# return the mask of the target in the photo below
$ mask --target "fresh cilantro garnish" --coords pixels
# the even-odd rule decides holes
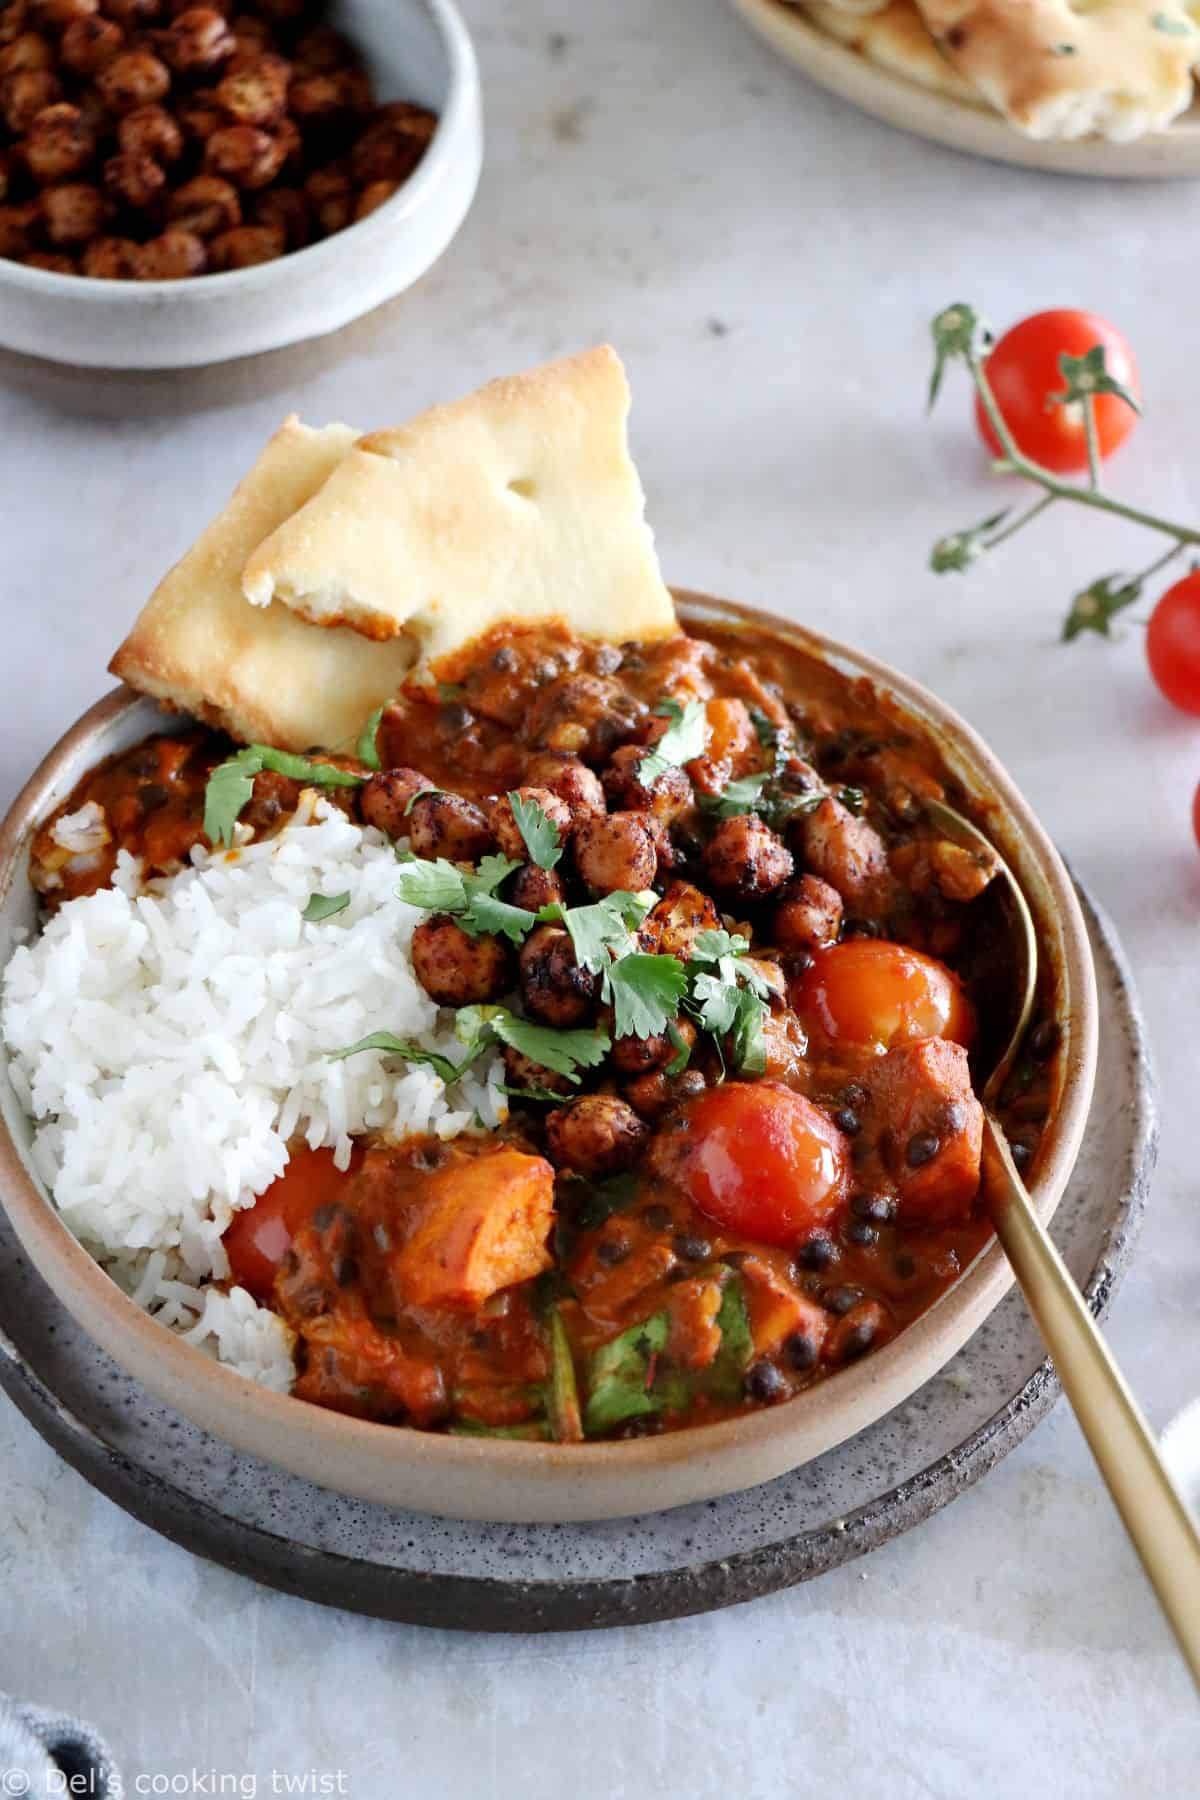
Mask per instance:
[[[597,1230],[611,1215],[629,1208],[637,1198],[640,1190],[638,1176],[632,1171],[624,1171],[607,1177],[588,1179],[572,1178],[564,1196],[569,1199],[583,1189],[585,1197],[571,1208],[574,1225],[581,1231]]]
[[[589,1435],[607,1431],[632,1418],[664,1410],[665,1396],[652,1390],[659,1356],[665,1350],[670,1334],[670,1316],[664,1311],[634,1326],[594,1351],[588,1362],[585,1381],[588,1396],[583,1421]]]
[[[443,791],[435,787],[426,787],[417,790],[410,796],[404,807],[403,816],[408,817],[412,812],[417,801],[428,795],[435,795]]]
[[[374,1051],[401,1056],[408,1062],[429,1065],[448,1086],[457,1081],[477,1058],[484,1046],[475,1049],[460,1064],[410,1041],[385,1032],[377,1032],[363,1038],[351,1046],[329,1053],[329,1059],[339,1061],[361,1052]]]
[[[672,721],[638,766],[637,779],[647,789],[672,767],[680,767],[702,754],[708,743],[710,732],[704,703],[695,699],[682,708],[673,699],[663,699],[655,709],[656,715]]]
[[[502,932],[519,944],[536,921],[536,915],[495,899],[494,890],[520,865],[498,853],[484,857],[474,872],[443,859],[429,860],[412,857],[401,863],[397,893],[403,901],[427,911],[451,913],[469,936],[487,932]]]
[[[302,912],[302,919],[306,922],[321,922],[349,908],[351,896],[349,890],[334,896],[329,896],[318,893],[313,894]]]
[[[667,1026],[667,1036],[676,1053],[664,1071],[668,1077],[675,1077],[687,1068],[691,1057],[691,1046],[681,1033],[676,1023],[672,1021]]]
[[[704,796],[701,803],[703,810],[723,819],[761,810],[764,803],[764,790],[772,778],[770,771],[762,771],[730,781],[719,796]]]
[[[785,734],[782,727],[778,726],[761,708],[750,706],[749,712],[758,742],[761,747],[774,750],[778,747]]]
[[[845,809],[856,816],[861,816],[865,809],[866,797],[862,789],[852,786],[843,786],[838,792],[836,797]]]
[[[722,930],[710,930],[700,933],[693,948],[689,1006],[703,1029],[718,1040],[729,1037],[732,1061],[737,1072],[749,1075],[763,1074],[766,1066],[764,1024],[770,1010],[766,1001],[772,986],[759,967],[748,957],[749,943],[745,937]]]
[[[596,903],[573,908],[564,908],[556,903],[542,910],[538,918],[560,920],[570,933],[577,963],[580,967],[597,974],[603,973],[613,957],[623,957],[637,949],[630,929],[640,924],[657,897],[652,894],[643,896],[617,889]]]
[[[547,871],[553,870],[561,859],[563,852],[560,844],[558,827],[536,800],[524,798],[518,791],[511,791],[507,796],[518,828],[528,850],[530,859],[535,865]]]
[[[741,1281],[734,1275],[726,1282],[715,1322],[721,1331],[720,1347],[707,1375],[706,1386],[715,1398],[731,1401],[741,1398],[745,1372],[754,1357],[754,1342]]]
[[[501,1084],[500,1091],[506,1095],[517,1099],[556,1105],[567,1105],[575,1096],[565,1095],[543,1086],[535,1084],[521,1087]]]
[[[560,1442],[580,1442],[584,1436],[574,1359],[564,1320],[558,1306],[553,1306],[543,1323],[551,1360],[550,1376],[546,1386],[546,1409],[555,1439]]]
[[[361,785],[365,778],[327,763],[314,762],[307,757],[256,744],[247,746],[213,770],[205,787],[204,830],[212,845],[231,846],[235,822],[252,797],[254,777],[266,769],[316,787],[351,787]]]
[[[364,726],[357,743],[356,752],[358,759],[374,771],[379,771],[382,767],[377,746],[377,736],[382,717],[385,710],[385,705],[381,705],[372,712]]]
[[[459,1009],[454,1027],[460,1041],[476,1055],[492,1038],[512,1047],[537,1065],[551,1070],[578,1084],[578,1069],[594,1067],[601,1063],[611,1047],[611,1041],[604,1030],[559,1030],[534,1024],[518,1017],[505,1008],[496,1006],[473,1006]]]
[[[673,956],[634,952],[611,964],[605,972],[606,995],[614,1009],[614,1032],[617,1037],[647,1038],[663,1033],[675,1017],[687,989],[687,975],[683,964]]]

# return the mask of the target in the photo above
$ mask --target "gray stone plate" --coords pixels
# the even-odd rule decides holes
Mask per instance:
[[[481,1630],[558,1630],[639,1623],[714,1609],[806,1580],[875,1547],[933,1514],[987,1472],[1045,1416],[1060,1390],[1018,1293],[1011,1293],[946,1369],[880,1422],[801,1469],[743,1494],[670,1512],[605,1523],[563,1526],[511,1526],[448,1521],[352,1501],[239,1454],[155,1401],[88,1340],[24,1260],[0,1217],[0,1385],[63,1458],[127,1511],[187,1548],[262,1582],[328,1604],[407,1622]],[[1130,1257],[1155,1157],[1154,1081],[1137,1004],[1111,931],[1084,900],[1096,958],[1101,1007],[1100,1064],[1089,1132],[1075,1175],[1054,1219],[1054,1235],[1097,1316],[1103,1315]]]

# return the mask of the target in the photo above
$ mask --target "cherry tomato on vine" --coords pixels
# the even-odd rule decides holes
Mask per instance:
[[[1147,654],[1152,676],[1163,695],[1173,704],[1185,712],[1200,714],[1200,571],[1194,571],[1167,589],[1156,603],[1147,631]]]
[[[1118,330],[1098,315],[1078,310],[1058,308],[1033,315],[1003,334],[983,365],[1000,410],[1021,451],[1053,472],[1072,473],[1088,468],[1088,457],[1082,407],[1057,404],[1051,397],[1064,391],[1064,380],[1058,364],[1061,353],[1080,358],[1096,345],[1104,347],[1107,372],[1140,399],[1140,382],[1132,350]],[[1100,394],[1093,401],[1101,457],[1109,456],[1133,430],[1138,415],[1118,395]],[[976,417],[980,432],[993,454],[1001,455],[1001,446],[977,396]]]

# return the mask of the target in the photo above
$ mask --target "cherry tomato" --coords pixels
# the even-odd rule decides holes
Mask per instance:
[[[689,1127],[673,1177],[700,1210],[728,1229],[766,1243],[790,1247],[806,1238],[843,1203],[851,1165],[850,1144],[828,1116],[810,1101],[775,1083],[763,1081],[752,1084],[729,1082],[707,1090],[688,1110]]]
[[[1157,602],[1151,617],[1146,638],[1147,653],[1152,676],[1163,695],[1179,709],[1194,714],[1200,714],[1200,570],[1184,577],[1165,592]]]
[[[1078,358],[1097,345],[1104,347],[1107,372],[1139,398],[1141,385],[1131,348],[1115,327],[1093,313],[1066,308],[1038,313],[1016,325],[1001,338],[983,365],[1000,411],[1022,452],[1059,474],[1087,469],[1088,459],[1082,407],[1057,404],[1051,397],[1065,390],[1058,360],[1062,352]],[[1118,396],[1101,394],[1095,397],[1094,408],[1101,457],[1110,455],[1133,430],[1138,415]],[[1001,446],[977,396],[976,419],[982,437],[994,455],[1002,454]]]
[[[916,951],[883,939],[851,939],[815,953],[810,965],[790,988],[790,1001],[812,1036],[829,1044],[851,1044],[883,1050],[900,1041],[940,1036],[970,1046],[975,1026],[972,1006],[957,976],[939,962]]]
[[[348,1175],[335,1168],[331,1149],[310,1150],[306,1148],[294,1153],[283,1173],[259,1197],[255,1205],[237,1213],[223,1237],[234,1280],[260,1299],[270,1298],[277,1269],[291,1246],[292,1237],[321,1205],[335,1201],[343,1191]]]

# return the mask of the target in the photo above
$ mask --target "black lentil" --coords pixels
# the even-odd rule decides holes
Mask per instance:
[[[785,1378],[774,1364],[766,1360],[760,1360],[752,1365],[745,1374],[744,1383],[747,1396],[760,1402],[772,1402],[784,1398],[788,1390]]]
[[[918,1133],[909,1139],[906,1149],[906,1160],[910,1168],[919,1168],[933,1160],[938,1154],[941,1147],[939,1138],[931,1133]]]

